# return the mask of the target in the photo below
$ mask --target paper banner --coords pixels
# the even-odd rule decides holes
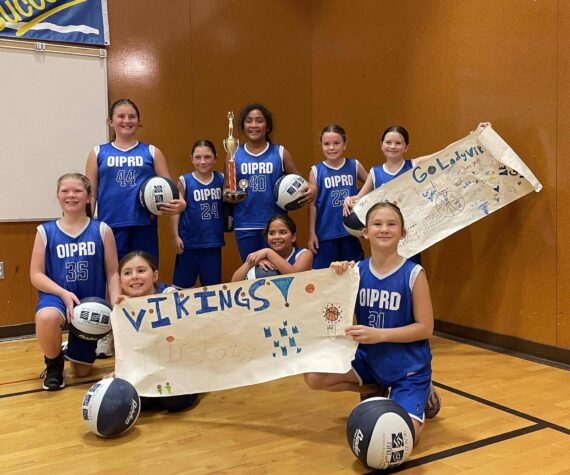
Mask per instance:
[[[116,375],[131,382],[142,396],[163,396],[220,390],[263,382],[304,372],[348,372],[358,344],[345,335],[344,329],[352,323],[359,281],[358,270],[352,269],[339,276],[331,268],[268,278],[129,299],[114,307],[112,321],[115,341]]]
[[[354,211],[363,223],[371,206],[380,201],[389,201],[399,206],[404,216],[408,236],[400,242],[399,253],[405,257],[410,257],[527,194],[533,191],[539,192],[542,186],[530,170],[508,144],[489,126],[450,145],[424,162],[363,197],[354,207]]]

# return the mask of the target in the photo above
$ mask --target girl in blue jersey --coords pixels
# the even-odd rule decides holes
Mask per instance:
[[[275,271],[279,274],[286,274],[306,271],[311,269],[313,257],[311,252],[303,248],[299,248],[295,246],[296,236],[296,225],[293,219],[284,214],[279,214],[270,218],[267,224],[263,234],[268,243],[269,248],[263,248],[248,255],[245,262],[232,276],[232,282],[239,281],[249,278],[248,274],[250,270],[259,267],[265,271]]]
[[[112,104],[109,111],[108,124],[115,132],[115,141],[97,146],[90,152],[87,159],[86,174],[93,186],[92,206],[97,205],[98,218],[108,223],[114,231],[119,260],[131,250],[143,249],[150,253],[158,261],[159,252],[157,224],[156,216],[152,215],[145,211],[139,201],[138,195],[140,187],[147,179],[157,175],[170,178],[167,162],[162,152],[154,146],[137,141],[137,131],[141,121],[138,107],[130,99],[120,99]],[[181,198],[161,204],[161,212],[166,215],[177,215],[185,209],[185,201]]]
[[[115,242],[112,230],[104,223],[91,218],[90,200],[92,196],[91,185],[86,177],[77,173],[70,173],[58,178],[57,197],[63,213],[63,218],[40,225],[35,239],[30,266],[31,283],[39,290],[39,300],[36,312],[36,334],[45,359],[46,368],[43,389],[51,392],[64,388],[64,355],[61,348],[62,340],[61,329],[65,322],[69,322],[73,313],[73,308],[82,298],[95,297],[105,299],[107,289],[112,302],[120,292],[117,268],[117,258]],[[75,377],[85,377],[90,371],[95,358],[96,342],[83,340],[70,333],[66,356],[70,360]]]
[[[180,176],[178,186],[180,193],[185,199],[187,207],[180,215],[176,215],[171,218],[173,244],[177,255],[174,269],[173,286],[179,289],[193,287],[198,277],[202,286],[213,285],[221,283],[222,260],[222,246],[224,246],[224,229],[222,211],[224,174],[212,170],[216,160],[216,148],[210,140],[202,139],[195,142],[192,148],[192,161],[195,171],[190,173]]]
[[[357,200],[370,192],[404,173],[432,157],[435,153],[408,160],[403,159],[408,148],[409,142],[409,133],[402,125],[388,127],[381,136],[381,149],[386,159],[385,163],[380,165],[376,165],[371,168],[366,181],[356,196],[348,196],[344,202],[344,215],[347,216]],[[478,124],[475,130],[489,126],[491,122],[483,122]]]
[[[238,118],[239,127],[246,138],[246,142],[238,147],[235,155],[237,188],[247,192],[247,197],[242,200],[228,197],[227,201],[235,204],[234,215],[235,237],[242,262],[249,254],[267,245],[263,235],[263,230],[269,218],[278,213],[284,213],[276,204],[273,194],[274,185],[282,175],[291,173],[299,174],[290,152],[281,145],[273,144],[270,138],[270,134],[273,128],[273,120],[271,112],[264,106],[258,103],[252,103],[245,106],[240,112]],[[315,185],[309,184],[300,203],[306,204],[314,200],[317,192]],[[226,168],[225,192],[229,190],[228,175]],[[226,167],[229,158],[226,156]]]
[[[355,312],[357,324],[347,328],[345,332],[359,343],[351,371],[344,374],[322,373],[306,373],[305,380],[311,388],[332,391],[354,391],[366,397],[376,394],[385,394],[385,390],[389,390],[389,398],[399,403],[410,415],[414,425],[416,443],[420,435],[426,417],[434,417],[439,409],[439,398],[431,385],[431,355],[429,341],[434,325],[433,311],[427,279],[421,266],[399,256],[397,252],[398,243],[406,234],[403,217],[398,207],[390,203],[382,202],[373,206],[367,213],[364,237],[370,242],[371,256],[357,264],[360,275],[360,280]],[[356,264],[345,261],[333,263],[331,267],[339,274]]]
[[[120,285],[123,293],[114,302],[118,304],[131,297],[136,297],[147,296],[175,290],[174,288],[158,282],[159,272],[155,261],[152,255],[144,251],[132,251],[125,256],[119,264]],[[193,405],[197,398],[197,394],[185,394],[181,395],[156,397],[141,397],[141,410],[158,409],[158,410],[165,409],[171,412],[177,412]],[[115,376],[113,373],[108,376]]]
[[[313,269],[327,268],[333,261],[346,260],[361,260],[364,255],[359,239],[348,234],[342,223],[344,198],[357,193],[357,181],[364,182],[367,178],[367,173],[357,159],[343,157],[347,146],[345,130],[338,125],[333,124],[326,127],[321,131],[320,138],[321,145],[325,160],[312,167],[309,177],[309,182],[317,186],[318,191],[316,200],[308,206],[309,226],[309,232],[308,249],[314,254]]]
[[[404,155],[408,148],[409,142],[409,133],[403,126],[391,126],[386,129],[382,135],[381,140],[381,149],[386,159],[385,163],[378,165],[372,167],[364,184],[356,196],[349,196],[344,199],[344,216],[349,214],[356,201],[373,190],[401,175],[423,161],[431,157],[432,155],[424,156],[410,160],[405,160]]]

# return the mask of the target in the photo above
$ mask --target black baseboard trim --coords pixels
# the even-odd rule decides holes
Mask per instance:
[[[31,337],[35,336],[35,323],[24,323],[26,324],[21,324],[5,326],[0,326],[0,340],[5,339],[13,339],[25,337]]]
[[[570,349],[546,345],[510,336],[490,332],[483,330],[468,327],[445,321],[435,320],[435,330],[437,335],[464,343],[523,358],[568,370],[570,369]]]

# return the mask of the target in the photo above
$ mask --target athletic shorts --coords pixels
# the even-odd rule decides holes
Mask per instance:
[[[177,254],[176,256],[173,280],[172,285],[178,289],[193,288],[199,276],[201,286],[207,286],[221,284],[221,278],[222,263],[221,254],[221,247],[214,247],[212,248],[205,248],[184,250],[182,254]]]
[[[312,269],[328,268],[333,261],[361,261],[364,257],[364,253],[359,239],[353,236],[346,236],[344,237],[319,241],[319,246],[318,253],[314,256]]]
[[[92,341],[84,340],[76,336],[69,332],[68,341],[68,345],[65,356],[69,360],[78,363],[92,365],[96,358],[96,351],[97,341]],[[42,310],[48,308],[52,308],[58,311],[61,317],[61,328],[63,328],[66,322],[66,308],[61,298],[51,294],[45,294],[40,297],[36,310],[36,316]]]
[[[431,368],[420,372],[410,373],[404,378],[395,382],[389,386],[389,398],[400,404],[409,414],[413,418],[422,423],[424,422],[424,411],[426,403],[430,393],[431,377]],[[377,380],[370,369],[361,352],[357,350],[355,358],[352,362],[353,371],[361,384],[377,384],[381,386],[386,387],[382,382]]]
[[[149,225],[145,226],[112,227],[116,243],[118,259],[119,261],[129,252],[138,250],[145,251],[152,255],[158,266],[159,260],[159,253],[158,230],[157,225]]]

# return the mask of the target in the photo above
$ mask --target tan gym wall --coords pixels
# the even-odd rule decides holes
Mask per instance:
[[[410,0],[406,2],[327,0],[172,0],[161,2],[146,0],[108,1],[111,42],[108,65],[110,101],[129,96],[141,109],[143,126],[138,137],[163,149],[174,177],[191,169],[189,154],[192,143],[199,138],[210,138],[218,147],[218,170],[223,168],[222,138],[227,134],[226,112],[253,100],[263,102],[273,111],[276,127],[272,137],[291,151],[299,168],[306,177],[310,165],[322,159],[317,139],[322,126],[338,122],[349,134],[348,155],[355,156],[368,168],[382,160],[378,136],[388,125],[401,124],[410,130],[411,143],[407,158],[436,151],[468,133],[478,122],[488,120],[517,152],[545,186],[539,194],[531,194],[425,251],[424,263],[430,280],[437,319],[560,348],[570,348],[570,254],[564,240],[570,233],[570,163],[570,37],[570,2],[546,0],[464,0],[458,3],[444,0]],[[37,223],[1,223],[0,228],[0,261],[4,261],[6,278],[0,281],[0,326],[32,323],[37,294],[29,282],[29,259]],[[171,279],[174,258],[166,219],[161,219],[161,280]],[[226,235],[227,246],[224,252],[224,277],[228,280],[238,263],[233,235]],[[306,210],[291,214],[300,227],[299,238],[303,245],[307,238]]]

